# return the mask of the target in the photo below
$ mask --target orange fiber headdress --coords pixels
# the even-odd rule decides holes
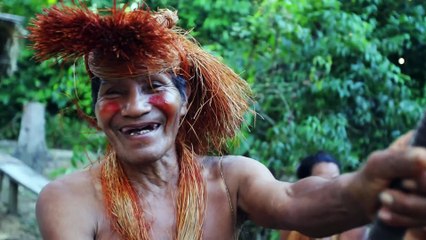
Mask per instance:
[[[66,60],[74,60],[80,57],[85,57],[89,75],[112,78],[146,75],[163,72],[172,72],[185,78],[191,93],[189,97],[189,109],[179,132],[180,138],[198,154],[204,154],[210,151],[220,152],[224,149],[226,140],[235,135],[243,120],[244,113],[248,110],[251,97],[251,92],[248,84],[232,70],[216,58],[202,49],[194,40],[189,38],[187,33],[175,27],[177,19],[176,13],[168,10],[160,10],[156,12],[144,9],[137,9],[130,11],[116,8],[115,3],[109,14],[97,14],[85,7],[54,6],[38,16],[31,22],[29,39],[34,43],[33,47],[36,51],[36,59],[43,60],[53,57],[57,57]]]

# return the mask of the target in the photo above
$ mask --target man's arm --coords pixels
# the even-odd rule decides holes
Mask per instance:
[[[266,167],[256,161],[250,159],[239,157],[227,161],[228,168],[227,173],[233,181],[238,181],[238,207],[247,213],[250,219],[262,226],[285,229],[294,229],[312,236],[326,236],[365,224],[370,221],[379,205],[379,196],[388,186],[391,180],[397,178],[413,178],[418,184],[419,188],[415,192],[420,193],[426,190],[425,180],[420,178],[426,167],[426,150],[417,148],[410,148],[406,150],[394,150],[390,149],[372,154],[364,167],[356,172],[342,175],[334,180],[327,180],[316,176],[301,180],[293,184],[282,182],[275,179]],[[426,199],[420,195],[409,195],[402,193],[395,194],[386,190],[387,194],[393,197],[394,203],[381,209],[381,211],[388,210],[392,217],[384,220],[385,222],[407,226],[420,226],[425,225],[426,211],[419,209],[426,206]]]
[[[296,230],[312,236],[328,236],[334,233],[341,232],[346,229],[364,224],[369,221],[364,211],[350,211],[355,208],[361,209],[360,206],[347,207],[347,197],[343,196],[344,192],[339,189],[345,189],[345,185],[349,182],[348,178],[354,178],[353,174],[349,174],[341,177],[337,180],[333,181],[318,177],[309,177],[292,184],[276,180],[265,166],[258,162],[250,159],[240,159],[229,164],[232,165],[240,165],[238,191],[238,206],[248,215],[249,219],[262,226],[274,228]],[[341,221],[349,217],[353,220],[350,221]]]
[[[39,196],[36,206],[36,214],[37,220],[41,234],[44,240],[55,240],[59,239],[64,240],[73,240],[77,239],[86,240],[93,240],[94,238],[94,216],[91,214],[92,210],[88,209],[89,203],[83,203],[86,194],[84,189],[76,189],[77,186],[61,179],[56,181],[49,183],[42,191]]]

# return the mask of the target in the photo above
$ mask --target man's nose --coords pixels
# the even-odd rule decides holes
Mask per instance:
[[[127,98],[126,98],[121,110],[121,114],[124,116],[131,117],[138,117],[145,114],[150,111],[151,111],[152,106],[149,102],[149,96],[145,94],[144,94],[137,90],[134,90],[129,93]]]

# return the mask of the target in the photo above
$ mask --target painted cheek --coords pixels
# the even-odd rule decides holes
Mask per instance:
[[[160,94],[152,96],[148,99],[149,103],[155,106],[168,115],[166,116],[170,119],[173,115],[174,117],[173,106],[168,100],[167,102],[167,100],[163,94]]]
[[[113,102],[109,102],[102,104],[101,105],[99,108],[99,113],[102,118],[106,118],[115,114],[120,111],[120,104],[117,102],[111,101]]]

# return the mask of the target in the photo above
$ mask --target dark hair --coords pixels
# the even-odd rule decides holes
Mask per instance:
[[[323,162],[332,163],[336,164],[339,170],[340,170],[340,164],[338,160],[336,159],[330,154],[323,151],[320,151],[312,155],[310,155],[301,160],[296,172],[298,179],[301,179],[306,177],[311,176],[313,167],[317,164]]]
[[[187,96],[186,95],[186,83],[185,79],[181,77],[173,74],[171,78],[174,85],[175,85],[183,99],[186,100]],[[97,101],[99,89],[100,89],[100,85],[101,81],[100,78],[95,76],[91,80],[91,87],[92,105],[93,111],[95,110],[95,106]]]
[[[95,76],[91,80],[91,87],[92,105],[92,109],[94,113],[95,111],[95,107],[97,100],[101,82],[100,78]]]

